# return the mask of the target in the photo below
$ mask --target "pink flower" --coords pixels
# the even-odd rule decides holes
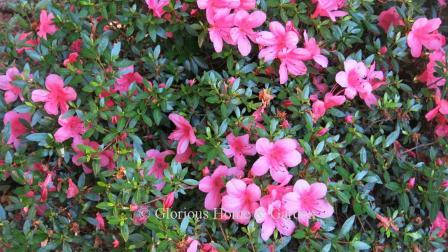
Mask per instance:
[[[189,146],[189,144],[193,144],[196,143],[197,139],[195,135],[195,131],[194,129],[188,121],[183,117],[177,114],[173,113],[169,114],[169,119],[176,125],[176,129],[167,137],[171,140],[173,140],[178,141],[177,152],[177,154],[182,154],[186,152]]]
[[[68,185],[69,183],[66,196],[67,198],[68,199],[73,198],[79,193],[79,189],[78,188],[73,182],[71,178],[68,179]]]
[[[22,94],[22,89],[14,85],[12,82],[22,76],[21,75],[21,74],[17,68],[13,67],[7,70],[5,75],[0,75],[0,90],[2,90],[6,91],[4,95],[5,102],[8,104],[15,102],[19,97],[22,102],[24,98]]]
[[[441,19],[437,18],[432,19],[428,20],[427,18],[420,18],[415,21],[412,27],[411,31],[407,37],[407,43],[411,50],[412,56],[416,58],[420,57],[423,46],[424,47],[430,50],[440,50],[445,44],[445,37],[437,31],[441,24]]]
[[[46,10],[42,10],[40,14],[40,22],[37,35],[42,38],[47,39],[47,34],[51,35],[55,33],[58,29],[56,25],[53,23],[54,15],[51,13],[48,14]]]
[[[244,10],[251,10],[255,8],[256,6],[256,0],[240,0],[240,5],[235,9]]]
[[[379,26],[386,32],[388,31],[390,26],[403,26],[405,25],[401,17],[394,6],[394,7],[389,8],[388,10],[382,11],[378,17],[378,26]]]
[[[413,188],[414,188],[415,184],[415,177],[411,177],[408,181],[406,185],[407,189],[410,190]]]
[[[312,117],[314,121],[316,121],[324,115],[328,109],[338,106],[342,105],[346,101],[345,96],[339,96],[341,95],[336,96],[331,93],[327,93],[324,98],[324,101],[318,100],[313,103],[312,108]]]
[[[301,179],[296,182],[293,189],[293,192],[288,193],[284,196],[282,200],[284,205],[286,205],[290,213],[298,212],[298,219],[301,224],[308,226],[311,218],[315,216],[321,218],[327,218],[332,216],[334,211],[333,207],[325,200],[325,196],[327,192],[327,188],[325,184],[321,183],[314,183],[310,185],[307,181]]]
[[[234,157],[234,161],[237,168],[242,169],[244,169],[247,163],[245,156],[252,156],[256,154],[256,151],[254,145],[249,143],[249,135],[247,134],[241,136],[235,137],[231,132],[226,138],[229,145],[229,149],[224,149],[224,152],[228,158]]]
[[[18,41],[22,43],[24,43],[24,47],[19,47],[15,50],[20,54],[23,53],[25,51],[34,49],[33,48],[33,47],[39,44],[39,39],[27,39],[30,34],[31,36],[32,32],[27,32],[29,33],[21,33],[18,38]]]
[[[251,169],[251,173],[256,176],[261,176],[267,173],[268,169],[270,172],[270,174],[275,181],[282,184],[287,184],[292,177],[293,176],[287,172],[287,167],[294,167],[298,165],[301,161],[301,154],[297,150],[298,145],[296,140],[290,139],[284,139],[278,140],[273,143],[265,138],[259,138],[256,143],[256,149],[258,153],[263,156],[256,160]]]
[[[45,102],[44,108],[47,113],[53,115],[59,115],[59,109],[62,114],[68,111],[69,107],[67,102],[76,100],[77,95],[75,90],[71,87],[64,87],[64,83],[63,79],[59,76],[54,74],[50,74],[45,81],[45,85],[47,90],[40,89],[32,91],[32,98],[31,98],[33,102]]]
[[[76,62],[78,60],[79,54],[76,52],[72,52],[74,53],[70,53],[67,59],[65,59],[63,63],[64,67],[67,67],[68,64],[72,64]]]
[[[134,213],[133,216],[133,224],[138,226],[141,225],[145,224],[147,221],[149,212],[149,208],[148,207],[144,205],[140,205]]]
[[[76,141],[81,141],[80,140],[82,136],[87,130],[84,126],[83,122],[80,118],[76,116],[72,116],[68,117],[65,118],[61,116],[58,120],[58,124],[62,126],[55,132],[54,136],[56,141],[61,143],[71,138],[73,138],[75,142]]]
[[[420,75],[418,76],[418,80],[422,82],[425,82],[429,89],[430,88],[435,88],[439,86],[444,86],[446,82],[445,78],[436,77],[434,74],[436,73],[436,68],[439,63],[443,65],[445,65],[446,59],[446,53],[442,50],[436,50],[438,51],[431,52],[429,56],[429,62],[426,67],[425,71]]]
[[[132,66],[128,66],[130,67],[123,68],[119,70],[125,73],[120,76],[116,81],[114,85],[115,90],[120,91],[118,92],[124,93],[129,91],[129,88],[132,83],[136,83],[140,84],[143,83],[143,79],[141,75],[137,72],[134,72],[134,67]]]
[[[329,0],[313,0],[313,3],[317,4],[316,8],[314,12],[311,17],[315,18],[319,16],[325,17],[329,17],[333,22],[335,22],[337,17],[342,17],[347,15],[348,13],[347,12],[338,10],[340,8],[345,4],[345,1]]]
[[[265,47],[259,51],[259,58],[261,58],[265,61],[271,61],[278,57],[278,54],[283,51],[283,55],[285,55],[284,51],[289,52],[288,48],[289,49],[295,49],[299,39],[297,34],[293,31],[287,31],[281,23],[274,21],[269,24],[269,28],[270,32],[266,31],[259,32],[259,34],[255,41],[260,45]]]
[[[316,38],[311,38],[309,39],[306,31],[304,31],[304,43],[305,49],[308,53],[304,59],[302,60],[313,60],[318,64],[324,68],[328,67],[328,61],[327,57],[323,56],[321,53],[320,48],[315,39]]]
[[[251,218],[252,214],[259,206],[258,202],[261,196],[261,192],[260,188],[256,185],[252,183],[248,185],[242,180],[237,179],[233,179],[226,183],[226,194],[222,200],[222,209],[227,212],[232,213],[232,216],[235,221],[241,224],[247,225]]]
[[[155,149],[151,149],[146,152],[146,159],[153,159],[154,163],[150,170],[149,169],[148,175],[153,175],[158,179],[163,179],[164,177],[164,172],[169,166],[169,165],[165,160],[165,158],[169,155],[175,154],[172,150],[168,150],[161,152]],[[165,184],[166,183],[162,182],[155,185],[158,190],[161,190]]]
[[[82,44],[83,46],[83,41],[82,39],[78,39],[74,41],[73,41],[70,47],[70,49],[73,53],[74,52],[80,53],[81,52]]]
[[[443,237],[446,232],[448,226],[448,222],[446,218],[444,217],[443,213],[439,211],[436,217],[433,222],[430,230],[433,231],[438,230],[437,236],[439,237]]]
[[[268,240],[273,233],[276,228],[282,235],[290,236],[293,232],[295,228],[295,223],[288,217],[293,213],[289,211],[289,206],[283,204],[281,200],[284,194],[280,193],[280,195],[277,190],[273,190],[274,194],[273,195],[269,194],[261,198],[260,207],[255,210],[254,216],[257,223],[262,223],[261,236],[264,241]]]
[[[163,209],[165,210],[169,209],[173,205],[175,197],[174,192],[170,192],[163,200]]]
[[[231,39],[237,44],[239,51],[241,55],[246,56],[250,53],[251,49],[251,45],[250,40],[254,42],[256,41],[257,33],[253,29],[260,26],[265,22],[266,18],[266,14],[261,11],[255,11],[250,14],[244,10],[240,10],[235,14],[234,21],[234,25],[237,27],[231,28],[230,33]]]
[[[153,15],[156,17],[161,18],[162,16],[165,12],[164,7],[169,5],[170,1],[168,0],[145,0],[146,3],[149,9],[153,11]]]
[[[113,247],[116,248],[118,248],[120,246],[120,242],[116,239],[114,239],[113,243]]]
[[[431,121],[433,119],[439,114],[444,115],[448,115],[448,100],[442,99],[441,98],[441,94],[439,89],[437,89],[434,97],[436,105],[436,107],[430,111],[425,115],[425,117],[427,121]]]
[[[208,29],[209,33],[209,37],[214,47],[215,51],[219,53],[222,51],[224,41],[228,44],[235,44],[230,35],[230,31],[233,26],[234,14],[230,14],[230,9],[225,9],[218,12],[207,15],[207,19],[209,23],[210,27]]]
[[[315,222],[312,226],[311,225],[310,232],[314,234],[315,233],[321,228],[321,223],[319,221]]]
[[[74,138],[72,145],[73,150],[76,152],[76,155],[73,155],[72,160],[73,163],[78,166],[82,166],[84,171],[86,174],[90,174],[93,170],[87,166],[86,164],[79,162],[79,159],[85,155],[79,148],[78,146],[81,145],[88,146],[95,150],[99,150],[100,146],[97,142],[88,140],[89,139]],[[99,153],[100,165],[100,167],[107,168],[105,169],[111,170],[115,169],[116,166],[114,160],[114,152],[111,150],[104,150]]]
[[[232,9],[237,8],[240,6],[240,0],[197,0],[197,4],[200,10],[201,9],[208,9],[206,10],[215,9],[228,8]],[[252,4],[254,3],[250,3],[248,4]]]
[[[220,165],[216,169],[211,176],[206,176],[201,179],[199,183],[199,190],[203,192],[207,193],[204,203],[205,209],[212,210],[218,207],[221,203],[221,190],[224,188],[225,178],[229,174],[229,169],[225,166]]]
[[[438,4],[441,6],[439,7],[443,7],[442,8],[447,6],[447,4],[446,0],[438,0]]]
[[[96,229],[99,230],[103,230],[104,232],[105,228],[105,224],[104,219],[101,213],[97,212],[96,215],[96,222],[97,220]]]
[[[368,70],[363,62],[357,62],[351,59],[349,59],[344,62],[344,70],[346,71],[341,71],[336,74],[336,81],[341,87],[345,88],[345,93],[344,91],[345,96],[349,99],[353,99],[358,93],[369,93],[372,91],[372,87],[367,80],[367,76]]]
[[[7,144],[13,144],[15,148],[18,148],[21,142],[22,141],[18,138],[29,131],[28,130],[21,122],[20,119],[24,120],[29,123],[30,121],[31,123],[31,114],[29,113],[18,113],[14,111],[10,111],[6,113],[5,114],[3,120],[4,125],[10,124],[10,133],[9,138],[7,142]]]
[[[190,237],[188,237],[187,241],[188,245],[188,249],[187,247],[186,252],[197,252],[198,250],[199,245],[200,245],[199,241],[197,241],[197,240]]]
[[[52,192],[56,191],[56,187],[54,186],[53,181],[52,174],[50,173],[48,173],[44,181],[38,184],[41,190],[41,195],[40,202],[44,202],[47,200],[48,196],[48,192]]]
[[[288,79],[288,74],[295,76],[305,75],[307,71],[307,68],[303,61],[302,61],[307,53],[303,48],[294,48],[296,49],[285,50],[278,52],[278,57],[281,62],[279,69],[280,80],[280,84],[285,84]]]

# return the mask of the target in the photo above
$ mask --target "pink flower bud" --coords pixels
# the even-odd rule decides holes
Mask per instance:
[[[96,222],[97,220],[96,229],[99,230],[103,230],[104,232],[105,228],[105,224],[104,219],[101,213],[97,212],[99,213],[96,213]]]
[[[202,173],[202,174],[204,177],[209,175],[210,174],[210,170],[209,170],[208,166],[207,166],[203,168]]]
[[[316,137],[317,136],[319,137],[324,135],[328,132],[328,128],[324,128],[320,130],[316,133]]]
[[[136,204],[131,204],[130,207],[130,211],[133,212],[137,210],[138,209],[138,205]]]
[[[311,233],[313,233],[313,234],[317,232],[321,227],[321,223],[318,221],[316,222],[312,225],[310,229]]]
[[[354,122],[353,117],[352,115],[347,115],[345,118],[345,122],[351,124]]]
[[[409,179],[406,186],[408,190],[411,190],[415,185],[415,177],[413,177]]]
[[[174,192],[171,192],[164,198],[163,203],[163,209],[165,210],[170,209],[174,202]]]
[[[68,181],[69,187],[68,185],[67,193],[67,197],[68,199],[71,198],[75,197],[79,192],[79,190],[77,186],[73,182],[71,178],[69,178]]]
[[[381,47],[379,52],[381,55],[385,55],[386,54],[388,50],[387,47],[383,46],[384,47]]]
[[[120,246],[120,242],[116,239],[114,239],[113,243],[113,247],[116,248],[118,248]]]

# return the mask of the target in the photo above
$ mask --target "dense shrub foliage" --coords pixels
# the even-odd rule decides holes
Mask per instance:
[[[446,39],[448,12],[445,1],[305,0],[160,0],[108,1],[98,0],[32,1],[20,0],[8,4],[14,17],[0,25],[0,138],[0,251],[72,251],[109,250],[165,251],[410,251],[443,251],[447,244],[448,212],[448,116]]]

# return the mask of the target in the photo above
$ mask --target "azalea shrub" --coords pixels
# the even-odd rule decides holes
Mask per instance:
[[[444,251],[448,243],[448,97],[446,85],[448,77],[446,35],[448,31],[446,1],[303,0],[149,0],[115,1],[92,0],[20,0],[7,2],[7,10],[11,18],[0,25],[0,251],[244,251]]]

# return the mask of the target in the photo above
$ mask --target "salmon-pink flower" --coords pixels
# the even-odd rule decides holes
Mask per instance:
[[[261,236],[264,241],[268,240],[273,233],[276,228],[282,235],[290,236],[293,232],[295,228],[295,224],[294,223],[289,216],[291,215],[290,211],[288,210],[289,206],[283,204],[281,199],[282,199],[283,194],[278,194],[276,190],[275,190],[273,195],[269,194],[261,198],[260,203],[260,207],[256,209],[254,213],[254,217],[257,223],[262,223]]]
[[[146,152],[146,159],[153,159],[154,163],[150,170],[148,171],[148,175],[153,175],[158,179],[163,179],[164,177],[164,172],[169,166],[169,165],[165,160],[165,158],[169,155],[175,154],[172,150],[168,150],[161,152],[155,149],[151,149]],[[158,190],[161,190],[165,184],[163,181],[162,182],[155,185]]]
[[[53,115],[58,115],[60,109],[61,115],[69,110],[68,102],[76,100],[77,95],[75,90],[71,87],[64,87],[64,83],[63,79],[59,76],[54,74],[50,74],[45,81],[45,85],[47,90],[40,89],[32,91],[32,98],[31,98],[33,102],[45,102],[44,108],[47,113]]]
[[[118,248],[120,246],[120,242],[116,239],[114,239],[113,244],[113,248]]]
[[[333,22],[335,22],[337,17],[342,17],[347,15],[348,13],[344,11],[338,10],[343,7],[345,3],[345,1],[332,0],[313,0],[312,2],[316,4],[317,4],[316,8],[313,14],[312,13],[312,18],[315,18],[319,16],[325,17],[329,17]]]
[[[105,228],[105,222],[103,217],[101,213],[97,212],[96,215],[96,222],[97,220],[96,226],[96,230],[103,230],[104,232]]]
[[[280,84],[285,84],[288,79],[288,74],[295,76],[305,75],[307,71],[307,68],[303,61],[302,61],[307,53],[303,48],[290,49],[290,50],[286,49],[278,52],[278,57],[281,62],[279,69]]]
[[[270,172],[270,174],[275,181],[282,184],[287,184],[293,176],[288,172],[287,167],[294,167],[298,165],[301,161],[301,154],[297,150],[298,145],[296,140],[290,139],[283,139],[275,141],[274,143],[265,138],[259,138],[256,143],[256,149],[258,153],[263,156],[256,160],[251,169],[251,173],[256,176],[261,176],[267,173],[268,169]]]
[[[255,146],[254,145],[249,143],[249,135],[247,134],[240,136],[237,137],[232,134],[234,133],[230,133],[226,138],[229,145],[229,149],[224,149],[224,154],[225,152],[226,156],[230,158],[233,156],[236,167],[240,169],[244,169],[247,163],[245,156],[252,156],[256,154]]]
[[[412,190],[410,189],[414,188],[415,184],[415,177],[411,177],[407,182],[406,186],[408,190]]]
[[[73,182],[71,178],[69,178],[68,181],[68,187],[66,197],[69,199],[74,197],[79,193],[79,189],[78,188]]]
[[[411,50],[411,53],[414,58],[420,57],[423,46],[424,47],[430,50],[438,50],[442,48],[445,44],[445,37],[437,31],[441,24],[441,19],[437,18],[431,19],[424,18],[420,18],[415,21],[412,27],[411,31],[407,37],[407,43]]]
[[[195,131],[194,129],[188,121],[183,117],[177,114],[173,113],[169,114],[169,119],[176,125],[176,129],[167,137],[171,140],[179,141],[178,142],[177,151],[177,154],[181,154],[186,153],[187,150],[189,146],[189,144],[193,144],[196,143],[197,139],[195,135]]]
[[[27,122],[31,122],[31,114],[29,113],[18,113],[14,111],[10,111],[6,113],[5,114],[3,120],[4,125],[7,125],[9,122],[10,128],[10,135],[7,144],[13,144],[15,148],[18,148],[21,142],[22,141],[18,138],[28,132],[28,129],[22,123],[20,120],[21,119]]]
[[[134,66],[130,66],[125,68],[120,69],[121,72],[124,72],[116,81],[114,85],[115,90],[124,93],[129,91],[129,88],[131,84],[135,83],[139,84],[143,83],[143,78],[138,72],[134,72]]]
[[[332,216],[334,211],[333,207],[325,200],[325,196],[327,192],[327,188],[325,184],[321,183],[314,183],[310,185],[307,181],[301,179],[296,182],[293,189],[293,192],[288,193],[284,196],[282,200],[284,205],[287,206],[289,213],[298,213],[298,219],[301,224],[308,226],[309,224],[309,220],[314,216],[321,218],[327,218]]]
[[[226,183],[226,195],[222,199],[222,209],[227,212],[232,214],[233,219],[237,222],[241,224],[247,225],[249,222],[253,213],[259,206],[258,202],[261,196],[261,192],[260,188],[256,185],[252,183],[248,185],[242,180],[235,178]]]
[[[174,202],[175,197],[174,192],[170,192],[163,200],[163,209],[166,210],[172,207],[172,206]]]
[[[246,56],[250,53],[251,49],[251,45],[250,40],[254,42],[256,41],[257,33],[253,29],[260,26],[265,22],[266,18],[266,14],[261,11],[255,11],[249,14],[246,10],[240,10],[235,14],[234,19],[234,24],[236,27],[230,29],[230,35],[232,40],[237,44],[239,52],[244,56]]]
[[[164,7],[169,5],[170,1],[168,0],[145,0],[146,3],[149,9],[153,11],[153,15],[156,17],[161,18],[162,16],[165,12]]]
[[[215,51],[219,53],[222,51],[224,43],[225,42],[228,44],[235,44],[230,35],[230,31],[233,26],[234,14],[230,14],[230,9],[224,9],[220,11],[206,16],[209,23],[210,27],[208,28],[210,40],[213,44]]]
[[[325,115],[326,111],[331,108],[342,105],[346,100],[345,96],[340,95],[336,95],[336,96],[331,93],[327,93],[324,98],[324,101],[318,100],[313,103],[312,108],[312,117],[314,121],[316,121],[324,115]]]
[[[74,141],[79,141],[81,140],[82,136],[87,130],[84,126],[83,122],[80,118],[76,116],[72,116],[64,118],[62,115],[60,118],[59,116],[58,122],[61,127],[55,132],[54,136],[56,141],[61,143],[73,137]]]
[[[221,191],[224,187],[225,183],[225,179],[229,174],[229,170],[227,166],[219,165],[211,175],[203,177],[199,182],[199,190],[203,192],[207,193],[204,203],[205,208],[208,210],[212,210],[218,207],[221,203]]]
[[[258,36],[256,39],[256,43],[264,47],[259,53],[259,58],[261,58],[265,61],[271,61],[278,57],[278,54],[283,51],[283,55],[285,55],[285,51],[287,52],[291,51],[287,49],[295,49],[299,39],[297,34],[293,31],[287,31],[281,23],[274,21],[269,24],[269,31],[265,31],[259,32]]]
[[[433,222],[430,230],[433,231],[438,230],[437,236],[439,237],[443,237],[448,227],[448,220],[444,217],[443,213],[439,211],[436,217]]]
[[[22,89],[14,85],[13,82],[15,80],[19,77],[21,76],[21,74],[17,68],[13,67],[7,70],[5,75],[0,75],[0,90],[2,90],[6,91],[4,95],[5,102],[8,104],[15,102],[19,97],[22,102],[24,98],[22,94]]]
[[[25,51],[34,49],[33,48],[33,47],[39,44],[39,39],[28,39],[28,38],[32,33],[33,32],[30,32],[26,33],[21,33],[18,38],[18,41],[22,43],[24,43],[24,45],[23,47],[19,47],[16,49],[17,53],[21,54],[22,53]]]
[[[378,26],[379,26],[386,32],[388,31],[390,26],[403,26],[405,25],[401,17],[397,11],[395,6],[388,9],[389,10],[382,11],[378,17]]]
[[[328,61],[327,57],[323,56],[321,52],[320,48],[315,39],[316,38],[308,38],[308,36],[307,31],[304,31],[304,44],[305,48],[304,48],[308,53],[303,60],[313,60],[318,64],[324,68],[328,67]]]
[[[56,25],[53,22],[54,16],[52,13],[48,13],[46,10],[42,10],[40,14],[40,22],[38,30],[38,36],[44,38],[46,41],[47,37],[47,34],[51,35],[55,33],[58,29]]]

